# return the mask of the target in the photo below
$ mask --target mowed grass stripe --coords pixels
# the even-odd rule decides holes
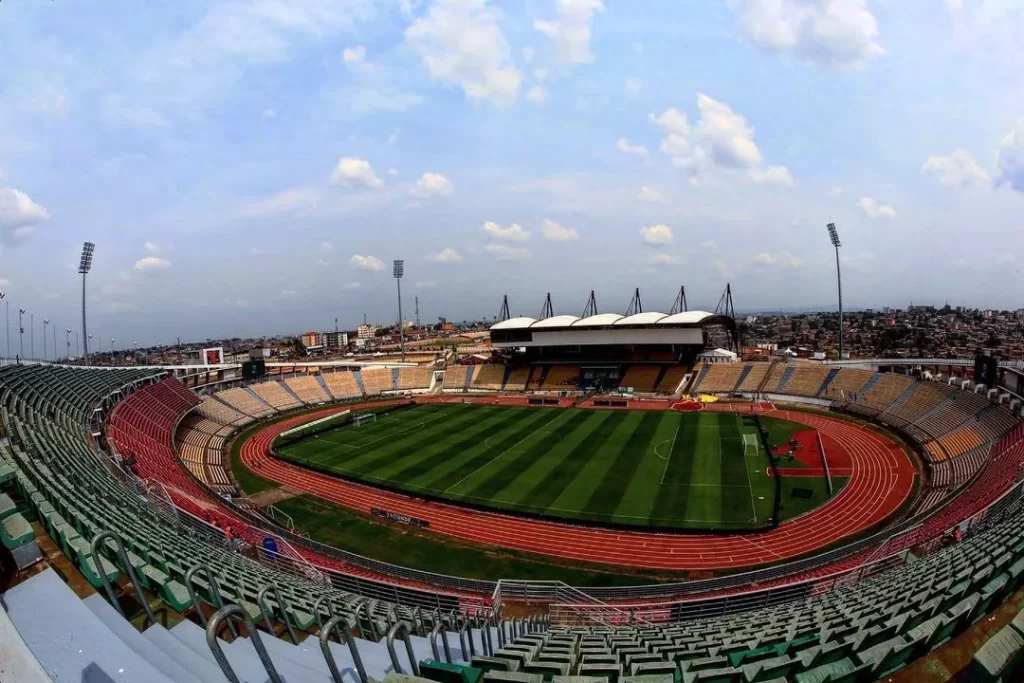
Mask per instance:
[[[652,440],[650,450],[644,454],[632,479],[626,487],[624,496],[615,512],[616,517],[635,520],[649,518],[654,514],[657,498],[663,488],[661,481],[676,456],[670,452],[675,450],[682,421],[679,414],[674,411],[666,411],[662,415]]]
[[[389,476],[397,481],[403,481],[422,489],[432,489],[431,485],[437,474],[448,463],[454,468],[459,468],[461,459],[466,457],[492,434],[503,433],[514,428],[517,424],[522,422],[523,414],[529,408],[521,408],[508,411],[498,411],[488,414],[465,429],[453,431],[448,438],[436,441],[422,449],[415,459],[403,462],[404,466]]]
[[[664,470],[663,478],[656,494],[652,519],[666,521],[686,517],[686,508],[688,500],[697,444],[699,437],[699,429],[704,413],[698,413],[697,418],[682,423],[671,450],[667,467]]]
[[[653,412],[645,414],[639,425],[600,482],[587,502],[583,511],[589,515],[609,517],[614,513],[639,465],[639,461],[647,454],[651,447],[661,415]]]
[[[521,477],[514,479],[500,494],[503,499],[511,500],[538,510],[544,510],[551,506],[555,501],[577,477],[586,464],[590,462],[602,443],[606,442],[619,427],[624,419],[622,413],[614,413],[610,412],[596,412],[577,434],[561,442],[568,447],[562,449],[543,472],[537,472],[533,478]]]
[[[598,416],[587,411],[580,410],[570,414],[569,419],[556,421],[558,429],[544,428],[536,432],[536,439],[529,439],[503,455],[492,464],[458,487],[461,494],[480,499],[498,498],[497,494],[507,487],[521,476],[526,477],[530,467],[559,449],[567,439],[575,439],[579,430],[585,423]]]
[[[725,427],[720,435],[721,450],[720,481],[725,488],[721,500],[722,521],[729,523],[744,523],[752,520],[755,513],[752,507],[750,490],[746,470],[747,465],[742,434],[737,431],[731,432]]]
[[[719,452],[720,448],[719,438],[720,434],[718,419],[719,413],[701,413],[698,425],[698,437],[694,450],[694,455],[691,465],[690,483],[686,505],[685,519],[696,520],[705,520],[711,523],[721,520],[721,501]]]
[[[535,428],[542,426],[551,421],[553,410],[532,408],[527,410],[522,420],[516,423],[514,428],[506,432],[493,434],[480,442],[478,447],[466,453],[464,458],[459,462],[459,466],[429,481],[429,488],[440,491],[446,491],[450,497],[457,498],[457,492],[448,490],[472,473],[533,433]],[[458,458],[461,454],[452,452],[453,458]]]

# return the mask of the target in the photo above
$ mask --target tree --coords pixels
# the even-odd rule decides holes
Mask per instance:
[[[307,354],[306,347],[302,343],[301,338],[296,338],[294,341],[294,350],[296,355],[303,357]]]

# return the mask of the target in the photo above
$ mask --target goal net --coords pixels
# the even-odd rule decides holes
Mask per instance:
[[[743,434],[744,452],[745,455],[749,455],[752,450],[755,455],[758,451],[758,438],[756,434],[748,434]]]
[[[369,414],[365,415],[357,415],[353,417],[353,426],[357,428],[362,426],[366,423],[376,422],[377,416],[376,414]]]

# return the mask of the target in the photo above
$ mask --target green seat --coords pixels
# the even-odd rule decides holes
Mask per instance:
[[[1015,616],[1010,625],[1020,634],[1024,637],[1024,609]]]
[[[27,520],[19,513],[15,513],[0,521],[0,540],[6,548],[13,550],[30,542],[34,539],[34,534],[31,526]]]
[[[833,662],[827,663],[796,675],[796,683],[825,683],[839,676],[855,670],[856,668],[853,662],[849,659],[843,659]]]
[[[103,582],[98,571],[96,561],[96,556],[90,555],[79,561],[79,568],[92,586],[98,589],[103,586]],[[101,561],[101,565],[106,574],[108,581],[115,581],[121,573],[118,569],[112,562],[103,558]]]
[[[8,494],[0,493],[0,520],[4,519],[16,513],[18,508]]]
[[[860,664],[870,664],[872,673],[875,678],[880,678],[891,672],[901,668],[910,660],[914,649],[900,636],[868,648],[857,653],[857,658]]]
[[[484,672],[483,679],[484,683],[542,683],[543,677],[541,674],[520,672],[502,671],[493,670]]]
[[[1017,680],[1014,676],[1020,668],[1021,663],[1024,658],[1024,637],[1011,626],[1007,626],[1000,631],[983,645],[974,656],[969,669],[972,679],[984,683]]]
[[[420,676],[441,683],[477,683],[483,675],[483,670],[470,666],[451,664],[433,660],[419,662]]]

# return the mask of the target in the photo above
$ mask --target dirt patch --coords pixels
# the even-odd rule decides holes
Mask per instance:
[[[277,488],[265,490],[255,493],[249,495],[249,499],[256,505],[261,508],[286,500],[303,495],[303,492],[292,488],[282,486]]]

